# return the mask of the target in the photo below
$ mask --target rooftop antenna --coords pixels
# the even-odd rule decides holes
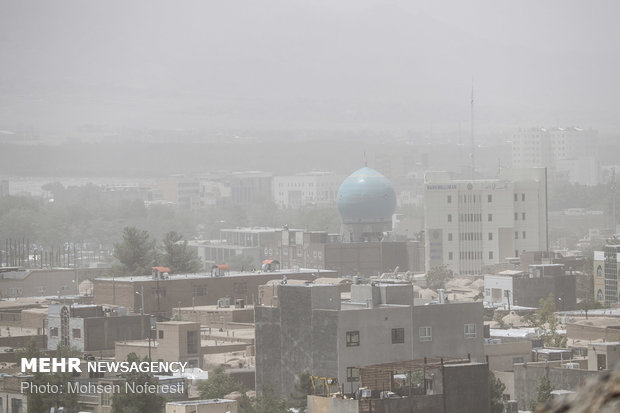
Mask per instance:
[[[474,122],[474,82],[472,77],[471,94],[471,102],[470,100],[471,107],[471,170],[472,180],[475,179],[475,145]]]

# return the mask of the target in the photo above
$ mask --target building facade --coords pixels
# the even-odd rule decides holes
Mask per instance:
[[[614,304],[620,302],[619,290],[620,292],[620,278],[619,274],[620,262],[620,245],[606,245],[603,251],[595,251],[593,260],[594,288],[594,299],[601,304]]]
[[[277,206],[281,208],[299,208],[304,206],[323,205],[328,205],[335,204],[337,192],[343,177],[329,172],[312,171],[314,172],[301,173],[290,176],[275,176],[273,179],[273,199]]]
[[[547,250],[547,229],[546,170],[541,168],[529,169],[502,169],[499,179],[487,180],[451,180],[446,172],[432,172],[426,174],[425,197],[425,204],[426,270],[444,265],[457,274],[481,274],[485,266],[505,262],[506,258],[517,257],[523,252]]]
[[[512,167],[517,168],[526,168],[537,167],[548,168],[551,176],[572,182],[587,185],[597,185],[599,181],[599,165],[595,158],[596,146],[596,132],[592,130],[586,130],[574,127],[565,128],[534,128],[520,130],[513,135],[512,146]]]
[[[468,357],[479,361],[483,361],[483,303],[456,303],[413,307],[413,290],[410,284],[397,285],[352,285],[351,300],[340,303],[340,287],[325,285],[279,285],[277,307],[255,306],[256,342],[256,388],[271,387],[278,395],[287,396],[292,391],[296,376],[305,371],[317,376],[337,378],[338,383],[344,384],[345,392],[355,392],[359,385],[359,377],[354,374],[359,367],[375,363],[387,363],[431,357]]]

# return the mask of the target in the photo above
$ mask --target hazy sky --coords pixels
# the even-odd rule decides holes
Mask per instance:
[[[0,130],[35,130],[41,135],[70,132],[73,136],[81,125],[100,125],[117,128],[216,129],[364,129],[452,131],[468,127],[470,88],[474,78],[476,101],[476,124],[480,131],[508,130],[521,126],[581,125],[616,134],[620,128],[620,44],[620,25],[615,21],[620,14],[620,2],[563,0],[476,1],[284,0],[102,1],[2,0],[0,10]]]

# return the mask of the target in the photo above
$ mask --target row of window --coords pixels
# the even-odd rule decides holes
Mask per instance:
[[[526,231],[522,231],[522,239],[526,239]],[[519,232],[517,231],[515,231],[515,239],[519,239]]]
[[[464,240],[482,240],[482,233],[479,233],[470,232],[466,233],[459,233],[459,240],[463,241]],[[452,233],[448,233],[448,241],[453,241],[453,235]],[[488,236],[488,240],[493,240],[493,233],[489,231]]]
[[[59,333],[59,328],[57,327],[51,327],[50,330],[50,337],[58,337]],[[78,339],[81,338],[81,329],[72,329],[72,336],[74,339]]]
[[[518,219],[519,212],[515,212],[514,215],[514,220],[517,221]],[[523,221],[526,220],[526,213],[524,212],[521,213],[522,219]]]
[[[480,222],[482,219],[482,214],[459,214],[459,220],[462,222]],[[488,223],[493,221],[493,214],[488,214],[487,219]],[[452,214],[448,214],[447,217],[447,222],[452,222]]]
[[[482,259],[483,252],[479,251],[475,251],[477,252],[469,251],[471,252],[460,252],[460,256],[459,256],[461,260],[478,260]],[[488,251],[488,259],[492,260],[494,257],[493,251]],[[452,260],[454,259],[453,252],[449,251],[451,252],[448,252],[448,260]]]
[[[346,334],[346,347],[356,347],[360,346],[360,335],[359,331],[348,331]],[[404,328],[395,328],[391,330],[391,339],[393,344],[404,343],[405,336],[404,332]],[[425,342],[432,341],[432,327],[428,326],[419,327],[419,342]],[[476,338],[477,335],[475,323],[464,324],[464,339]]]
[[[470,195],[465,195],[459,196],[459,200],[464,203],[468,203],[466,202],[472,203],[481,202],[481,195],[474,195],[468,194]],[[492,194],[487,194],[487,203],[493,203],[493,198]],[[452,203],[452,195],[447,195],[447,203],[450,204]],[[519,197],[517,193],[514,193],[514,202],[518,202]],[[523,203],[526,199],[525,193],[521,193],[521,200]]]

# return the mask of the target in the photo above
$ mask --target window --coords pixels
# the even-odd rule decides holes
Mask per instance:
[[[488,222],[492,222],[492,214],[488,214]]]
[[[522,231],[522,239],[526,239],[526,231]]]
[[[525,201],[525,193],[522,193],[521,196],[521,201]]]
[[[518,239],[519,239],[518,232],[519,231],[515,231],[515,237],[513,238]]]
[[[164,337],[164,332],[163,330],[159,330],[158,333],[158,337],[159,339],[163,339]]]
[[[420,342],[425,342],[432,341],[432,328],[430,327],[420,327],[419,330],[419,334]]]
[[[355,382],[359,381],[359,369],[355,367],[347,367],[347,382]]]
[[[187,334],[187,353],[190,354],[194,354],[198,352],[198,331],[188,331]]]
[[[493,240],[493,234],[494,233],[490,232],[488,234],[488,240]]]
[[[448,195],[447,198],[447,203],[451,203],[452,199],[451,195]]]
[[[493,258],[493,251],[489,251],[488,253],[488,257],[491,261]]]
[[[464,324],[464,338],[468,339],[471,338],[476,338],[476,324],[472,323],[470,324]]]
[[[50,336],[53,337],[57,337],[58,335],[58,327],[53,327],[51,328],[50,329]]]
[[[81,330],[79,329],[72,329],[72,335],[74,339],[79,338],[81,338]]]
[[[490,290],[490,288],[485,288],[485,296],[489,296],[491,295]]]
[[[450,214],[448,214],[447,218],[448,222],[452,222],[452,215]]]
[[[346,346],[349,347],[356,347],[360,345],[359,331],[349,331],[347,332],[346,333]]]
[[[404,343],[404,328],[395,328],[393,329],[392,330],[392,343],[395,344],[400,343]]]
[[[453,239],[452,233],[448,233],[448,241],[452,241]]]
[[[514,196],[514,202],[517,202],[518,200],[518,194],[515,193]]]
[[[518,214],[516,211],[514,214],[514,220],[517,221],[518,219]]]
[[[490,193],[487,197],[488,204],[489,203],[493,202],[492,201],[492,196]]]
[[[522,220],[525,220],[526,218],[526,214],[524,211],[522,214]]]
[[[448,254],[448,258],[449,260],[453,260],[453,252],[449,252]]]

